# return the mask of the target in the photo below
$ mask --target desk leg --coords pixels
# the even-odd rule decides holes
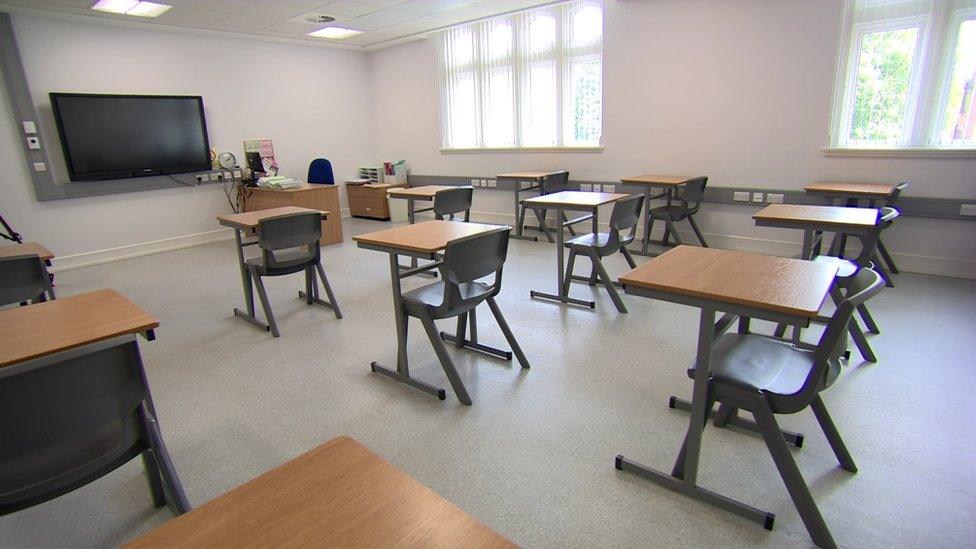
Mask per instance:
[[[521,213],[522,211],[519,204],[520,196],[522,191],[521,186],[522,180],[514,180],[514,200],[516,227],[515,232],[512,238],[523,240],[538,241],[538,238],[534,236],[527,236],[523,235],[525,219]],[[524,190],[530,190],[537,187],[532,187]]]
[[[701,311],[691,418],[684,443],[670,475],[625,458],[622,454],[615,457],[615,469],[629,471],[673,491],[712,505],[763,525],[768,530],[772,530],[775,515],[742,503],[698,486],[696,482],[702,432],[703,427],[708,416],[708,373],[710,354],[714,331],[715,309],[705,306]]]
[[[803,234],[803,241],[801,251],[801,259],[808,260],[812,259],[813,253],[813,244],[815,236],[813,229],[804,229]]]
[[[415,216],[416,212],[415,205],[415,199],[412,197],[406,197],[408,214],[408,221],[410,225],[415,224],[416,220]],[[419,264],[417,257],[411,257],[410,266],[398,266],[398,268],[404,270],[417,268]],[[416,274],[426,276],[433,278],[437,278],[437,273],[433,271],[427,271]]]
[[[564,210],[560,208],[555,209],[556,215],[556,219],[560,220],[556,237],[557,255],[557,268],[558,294],[551,294],[532,290],[529,297],[558,301],[562,303],[573,304],[588,307],[592,309],[595,308],[595,302],[576,299],[568,296],[568,291],[564,287],[564,233],[563,229],[565,225],[561,221]]]
[[[403,313],[402,300],[402,293],[400,281],[400,266],[398,260],[398,254],[394,252],[389,252],[392,287],[393,305],[397,338],[397,366],[395,371],[376,362],[370,362],[372,371],[386,376],[437,397],[441,400],[446,400],[446,393],[444,389],[433,386],[410,376],[407,355],[407,349],[406,345],[407,339],[408,317]]]
[[[268,325],[256,319],[254,315],[254,303],[253,288],[250,274],[247,269],[243,251],[243,243],[240,229],[234,229],[238,257],[246,308],[246,313],[237,308],[234,309],[235,316],[243,319],[265,331],[271,330]]]

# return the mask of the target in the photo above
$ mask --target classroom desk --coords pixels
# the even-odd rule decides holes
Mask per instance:
[[[415,204],[416,200],[432,202],[436,194],[441,191],[456,188],[452,186],[438,185],[425,185],[427,186],[395,188],[387,191],[387,195],[392,198],[405,199],[407,202],[408,220],[411,225],[417,222],[414,214],[433,210],[433,206],[417,210]],[[417,257],[413,257],[409,268],[416,268],[418,265]],[[422,274],[435,277],[437,273],[431,272],[420,273]]]
[[[254,240],[247,242],[243,242],[243,233],[254,236],[262,219],[294,213],[307,212],[317,212],[321,214],[322,219],[326,219],[330,212],[295,206],[286,206],[240,213],[217,216],[218,224],[234,229],[235,238],[246,308],[246,313],[237,308],[234,309],[234,315],[265,331],[270,331],[269,326],[255,317],[253,289],[249,281],[244,254],[244,246],[257,245],[258,241]],[[318,286],[313,279],[312,288],[312,299],[318,299]],[[304,292],[299,292],[299,296],[303,299],[307,297]]]
[[[756,226],[762,226],[801,229],[804,233],[801,259],[811,259],[814,254],[814,234],[826,231],[864,236],[875,228],[880,210],[868,208],[779,204],[771,204],[753,215]],[[815,247],[819,248],[819,241]]]
[[[875,207],[875,200],[884,199],[891,195],[895,189],[896,185],[885,184],[817,181],[803,187],[807,194],[823,196],[827,197],[830,204],[836,198],[844,198],[847,206],[856,206],[859,199],[867,199],[871,208]]]
[[[516,546],[353,439],[343,436],[331,440],[155,529],[125,546],[132,549],[158,547],[449,547],[507,548]]]
[[[684,462],[676,461],[670,474],[658,471],[619,455],[615,456],[615,468],[629,471],[671,490],[715,506],[761,524],[772,530],[774,515],[698,486],[697,479],[703,424],[709,411],[705,409],[711,347],[715,339],[721,336],[737,317],[762,319],[805,327],[817,316],[836,274],[836,266],[809,261],[708,248],[677,246],[620,277],[626,293],[700,308],[700,315],[695,374],[689,426],[685,438],[686,449]],[[716,311],[725,312],[716,324]]]
[[[643,236],[642,245],[639,250],[630,249],[631,253],[652,257],[659,255],[647,250],[650,243],[650,225],[648,221],[651,208],[651,200],[662,197],[666,198],[666,205],[670,207],[676,192],[676,189],[694,178],[686,176],[654,175],[639,175],[620,179],[623,184],[640,185],[644,187],[644,195]],[[652,194],[652,188],[662,188],[664,192],[656,195]],[[669,246],[666,240],[656,244],[664,246]]]
[[[631,195],[619,193],[605,193],[573,191],[564,191],[556,193],[547,194],[525,200],[523,203],[530,209],[556,210],[556,218],[561,223],[557,228],[557,268],[558,294],[552,294],[530,290],[530,297],[534,297],[595,308],[595,302],[576,299],[568,296],[568,285],[564,285],[564,241],[563,228],[573,224],[592,219],[592,232],[598,233],[598,208],[603,205],[612,203]],[[589,214],[562,222],[564,211],[589,211]]]
[[[479,223],[441,220],[430,220],[423,222],[364,234],[352,237],[361,248],[384,252],[389,254],[391,280],[397,341],[397,365],[395,370],[382,365],[375,361],[371,363],[371,370],[435,396],[442,400],[446,398],[446,390],[431,385],[410,376],[406,348],[406,319],[403,313],[401,299],[402,293],[400,279],[424,272],[433,266],[429,265],[402,271],[398,260],[399,255],[431,260],[437,259],[437,253],[445,249],[450,241],[495,230],[500,226]],[[472,332],[472,341],[477,346],[476,335]],[[470,406],[471,401],[460,400]]]
[[[38,242],[25,242],[21,243],[0,246],[0,259],[10,257],[14,257],[24,255],[37,255],[43,262],[46,267],[51,267],[55,255]],[[54,278],[52,274],[48,273],[50,279],[53,287]],[[53,288],[49,295],[52,299],[55,297]]]
[[[548,177],[558,172],[513,172],[511,173],[496,174],[496,179],[501,180],[511,180],[515,182],[514,191],[514,201],[516,224],[516,230],[513,238],[525,240],[537,241],[538,237],[529,237],[523,235],[523,228],[525,221],[521,216],[520,199],[520,194],[538,189],[539,195],[549,194],[551,190],[546,188],[546,184]],[[520,187],[522,182],[531,182],[530,186],[524,188]],[[539,226],[538,230],[544,231],[543,227]]]
[[[113,289],[104,289],[23,307],[18,307],[0,311],[0,368],[125,335],[143,333],[147,340],[154,340],[154,329],[159,327],[159,321]]]

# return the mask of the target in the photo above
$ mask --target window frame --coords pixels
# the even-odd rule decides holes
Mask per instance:
[[[854,21],[855,0],[847,0],[845,4],[830,118],[827,135],[827,145],[820,150],[827,156],[869,156],[976,157],[976,147],[943,145],[938,138],[949,88],[955,44],[958,39],[959,24],[976,14],[976,8],[950,8],[942,2],[936,2],[927,14],[887,18],[858,23]],[[867,142],[853,142],[850,138],[861,44],[865,33],[918,27],[918,33],[912,65],[905,117],[902,126],[902,135],[897,144],[875,144]]]
[[[445,153],[503,152],[601,152],[603,148],[604,93],[603,28],[604,7],[602,0],[583,0],[579,3],[569,2],[539,7],[463,25],[471,30],[475,44],[475,55],[470,64],[462,67],[447,67],[443,59],[438,62],[444,69],[438,73],[438,92],[441,98],[440,126],[442,131],[440,152]],[[578,59],[596,56],[600,65],[600,138],[594,145],[567,139],[566,130],[570,121],[566,110],[571,98],[569,83],[572,63]],[[530,95],[526,93],[525,80],[529,76],[532,65],[540,62],[551,62],[554,67],[554,144],[526,144],[524,127],[526,120],[523,114],[529,110]],[[476,75],[475,92],[476,97],[475,146],[459,147],[447,144],[454,137],[444,133],[451,124],[444,111],[450,108],[445,79],[449,76],[442,71],[447,70],[457,73],[463,70],[474,70]],[[511,70],[513,98],[512,112],[513,144],[509,146],[487,145],[485,101],[486,86],[490,86],[490,73],[504,67]],[[575,13],[590,6],[598,7],[601,15],[601,32],[599,40],[575,46],[569,43],[568,25]],[[553,18],[555,26],[554,40],[551,47],[532,54],[524,42],[528,39],[528,23],[521,17],[527,17],[547,14]],[[483,44],[487,44],[489,25],[506,20],[512,31],[511,49],[508,55],[500,58],[490,58],[488,51],[480,51]]]

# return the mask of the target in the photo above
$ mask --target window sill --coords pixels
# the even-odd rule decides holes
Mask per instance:
[[[443,154],[474,154],[485,153],[490,154],[531,153],[601,153],[605,149],[601,146],[589,147],[580,147],[564,146],[562,147],[512,147],[490,148],[486,147],[480,148],[440,148],[439,151]]]
[[[941,158],[976,158],[976,149],[932,148],[856,148],[826,147],[821,149],[824,156],[831,157],[888,157]]]

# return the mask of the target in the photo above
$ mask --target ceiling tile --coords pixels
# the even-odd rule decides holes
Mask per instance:
[[[368,14],[383,9],[376,6],[352,0],[337,0],[339,1],[330,2],[313,11],[320,12],[335,16],[356,17]]]
[[[220,31],[244,34],[252,34],[259,30],[261,27],[251,26],[229,25],[221,23],[218,23],[207,27],[208,29]]]
[[[258,0],[182,0],[179,5],[181,7],[186,7],[203,10],[226,13],[233,13],[258,4]]]
[[[226,14],[186,7],[182,3],[166,12],[153,21],[178,26],[184,23],[194,27],[202,25],[204,26],[216,23],[226,17]]]
[[[492,12],[494,14],[499,14],[531,7],[535,4],[528,0],[477,0],[465,6],[469,8],[478,9]]]
[[[410,0],[396,6],[396,10],[410,11],[422,15],[433,15],[446,10],[462,7],[473,2],[473,0]]]
[[[407,0],[359,0],[363,3],[367,3],[368,4],[385,8],[396,6],[405,2]]]
[[[347,26],[354,29],[366,31],[380,28],[394,24],[417,18],[418,16],[414,13],[392,9],[387,9],[378,11],[346,21],[343,26]]]
[[[325,4],[329,3],[329,0],[261,0],[260,5],[267,5],[292,8],[308,11],[316,9]]]
[[[313,24],[301,22],[285,21],[268,26],[264,30],[287,33],[291,35],[303,35],[323,27],[323,24]]]

